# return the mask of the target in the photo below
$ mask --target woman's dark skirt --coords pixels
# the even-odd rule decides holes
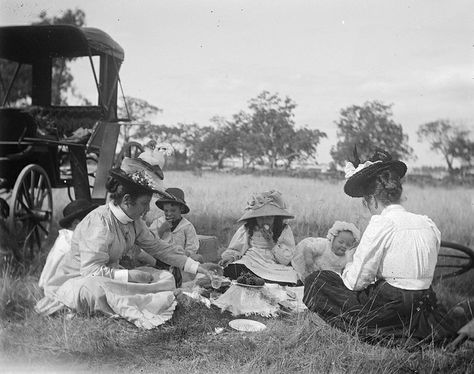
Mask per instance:
[[[374,343],[378,342],[395,343],[402,341],[434,343],[442,345],[452,340],[456,335],[455,323],[446,314],[442,306],[437,303],[436,295],[431,288],[426,290],[406,290],[394,287],[383,280],[378,281],[361,291],[352,291],[347,288],[338,274],[331,271],[319,271],[311,274],[305,280],[303,301],[309,310],[316,313],[327,322],[336,327],[345,331],[356,333],[364,340]]]

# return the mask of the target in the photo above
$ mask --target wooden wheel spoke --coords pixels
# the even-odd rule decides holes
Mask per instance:
[[[27,203],[30,207],[33,206],[30,195],[29,196],[28,190],[23,182],[21,190],[21,196],[19,197],[24,197]]]
[[[44,232],[46,236],[50,233],[49,232],[40,222],[37,222],[36,226],[37,224],[37,228],[38,227]]]
[[[22,200],[18,200],[18,201],[23,208],[31,215],[33,215],[33,212],[30,207],[25,204]]]
[[[38,180],[37,189],[34,200],[35,205],[38,206],[40,194],[42,197],[44,189],[43,183],[44,185],[44,176],[42,175],[40,175]]]

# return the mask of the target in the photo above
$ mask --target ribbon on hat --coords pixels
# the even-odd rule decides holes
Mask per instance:
[[[345,179],[348,179],[355,174],[368,167],[373,164],[382,162],[383,161],[379,160],[374,162],[370,161],[367,161],[358,165],[356,169],[352,162],[347,162],[345,168]]]
[[[282,209],[286,209],[286,205],[281,195],[281,193],[275,190],[253,194],[247,202],[247,206],[246,206],[245,210],[255,210],[260,208],[267,204],[275,206]]]

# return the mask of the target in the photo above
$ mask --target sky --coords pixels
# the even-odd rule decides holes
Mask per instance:
[[[210,118],[217,115],[230,119],[232,115],[247,108],[249,100],[265,90],[296,101],[295,120],[297,125],[320,129],[329,135],[318,148],[318,160],[323,163],[330,162],[329,149],[337,142],[336,123],[341,109],[376,99],[393,106],[393,119],[402,125],[418,159],[409,161],[412,166],[431,165],[444,165],[443,159],[418,140],[415,132],[421,124],[440,119],[448,119],[469,129],[474,133],[474,2],[470,0],[420,0],[416,1],[352,0],[305,1],[297,0],[223,1],[141,0],[0,0],[0,25],[28,24],[37,20],[40,12],[45,10],[49,16],[59,15],[63,10],[81,8],[86,14],[86,26],[101,28],[114,38],[125,49],[125,60],[121,70],[121,79],[126,95],[141,98],[163,109],[154,122],[163,124],[194,123],[209,125]]]

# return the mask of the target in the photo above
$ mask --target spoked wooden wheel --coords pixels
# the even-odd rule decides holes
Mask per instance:
[[[19,257],[24,260],[31,259],[34,255],[40,251],[43,242],[49,234],[52,221],[53,211],[53,205],[51,184],[49,178],[44,169],[39,166],[34,164],[30,164],[21,171],[15,183],[11,198],[11,209],[8,223],[11,234],[15,236],[18,243]]]
[[[468,271],[474,267],[474,250],[470,248],[460,244],[442,241],[435,273],[434,279],[436,280],[454,277],[464,273]]]

